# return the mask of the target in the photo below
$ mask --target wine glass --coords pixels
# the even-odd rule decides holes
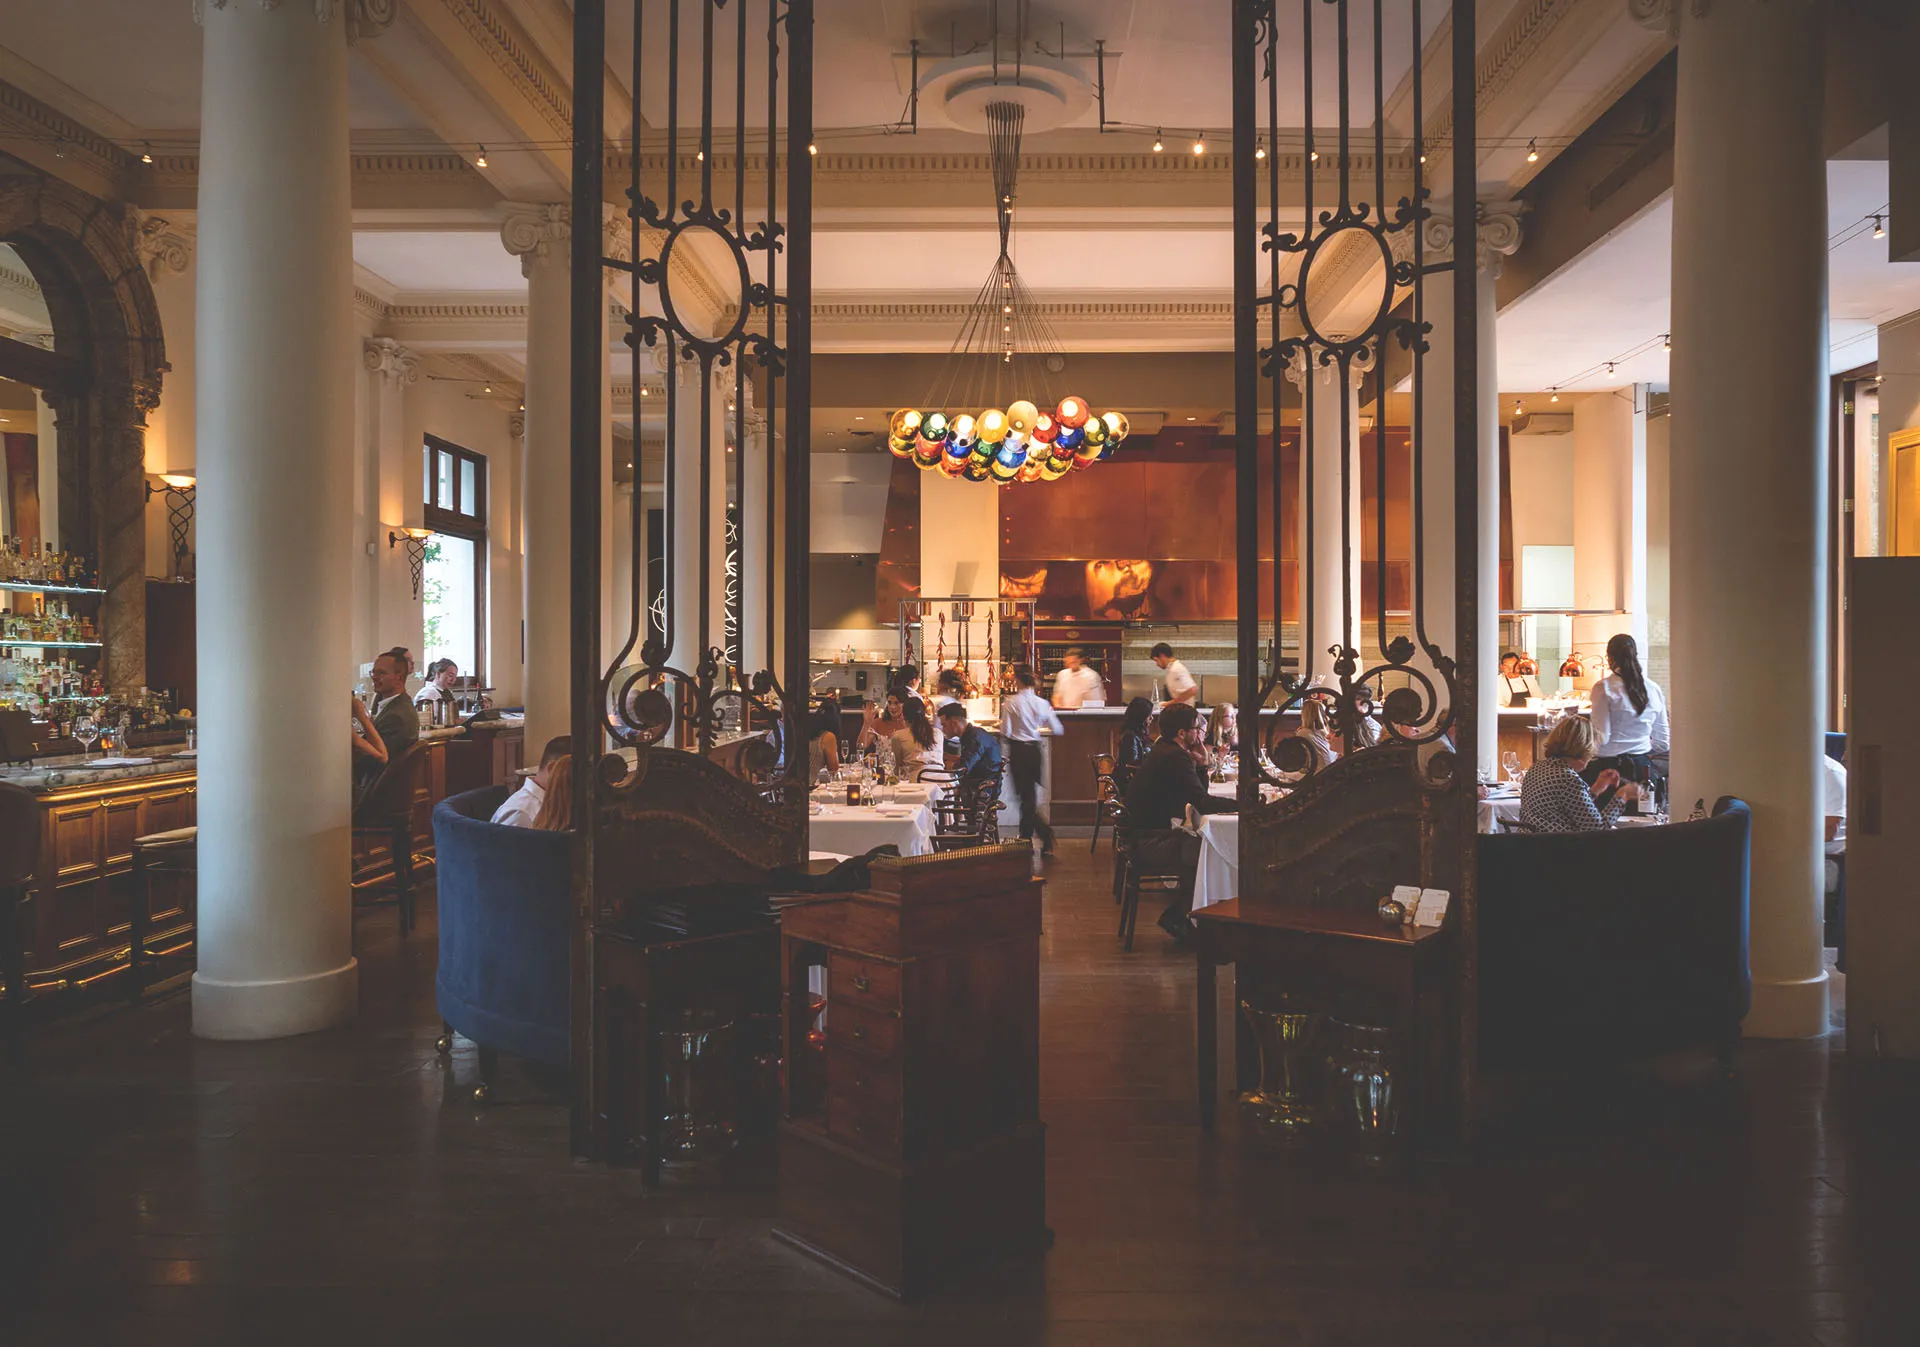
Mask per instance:
[[[1502,755],[1502,764],[1509,781],[1518,782],[1521,777],[1521,769],[1519,756],[1516,751],[1508,750]]]
[[[100,728],[90,716],[82,716],[75,724],[73,732],[74,736],[83,745],[83,761],[90,756],[92,744],[99,738]]]

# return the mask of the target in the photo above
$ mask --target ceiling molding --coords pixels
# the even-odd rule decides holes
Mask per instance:
[[[0,147],[29,165],[103,199],[118,200],[138,158],[83,123],[11,83],[0,81]]]
[[[1203,179],[1229,183],[1232,177],[1230,156],[1075,151],[1024,154],[1019,164],[1022,177],[1106,181],[1118,175],[1172,181]],[[940,176],[991,179],[991,157],[983,153],[899,152],[824,152],[814,158],[813,175],[817,187],[841,179],[864,181],[926,180]],[[632,156],[626,149],[612,148],[603,162],[609,181],[629,179],[632,172]],[[1417,157],[1408,152],[1387,153],[1380,161],[1391,177],[1412,178]],[[650,152],[643,154],[640,169],[646,178],[664,179],[671,156]],[[1306,154],[1288,151],[1271,156],[1275,165],[1286,173],[1305,174]],[[764,180],[768,159],[764,153],[749,153],[742,159],[749,181]],[[1353,152],[1348,159],[1353,172],[1371,174],[1376,161],[1372,153]],[[717,151],[712,161],[715,177],[734,172],[735,156]],[[691,154],[680,155],[676,170],[685,177],[697,175],[701,167]],[[1316,173],[1325,174],[1338,160],[1330,153],[1316,162]]]
[[[452,15],[473,43],[539,113],[561,139],[571,138],[573,121],[569,81],[545,59],[535,42],[502,10],[481,0],[439,0],[440,7]]]

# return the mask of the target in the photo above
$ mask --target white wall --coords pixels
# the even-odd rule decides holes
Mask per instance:
[[[1643,386],[1631,386],[1585,397],[1574,406],[1574,458],[1573,479],[1576,609],[1620,612],[1621,616],[1574,618],[1575,647],[1596,659],[1614,633],[1628,631],[1645,647],[1646,459]]]
[[[425,436],[430,434],[487,457],[488,531],[489,535],[486,672],[498,704],[518,704],[522,691],[521,607],[522,545],[519,529],[520,445],[511,433],[513,402],[467,396],[470,385],[422,379],[405,389],[400,482],[418,520],[422,489],[421,457]],[[419,650],[419,610],[414,606],[411,649]],[[410,595],[410,577],[401,561],[400,581]],[[387,548],[383,532],[380,548]]]
[[[1573,435],[1565,433],[1546,435],[1517,435],[1510,438],[1509,461],[1513,551],[1517,560],[1528,545],[1571,546],[1574,541],[1573,466]],[[1525,593],[1524,576],[1515,576],[1516,599]]]
[[[812,455],[810,517],[811,550],[818,553],[877,554],[881,549],[884,516],[894,459],[889,455],[825,452]]]

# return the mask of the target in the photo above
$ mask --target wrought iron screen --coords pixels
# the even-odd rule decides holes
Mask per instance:
[[[812,0],[620,0],[615,30],[633,35],[627,77],[634,127],[608,127],[603,80],[574,83],[573,219],[601,219],[608,163],[627,169],[614,197],[628,248],[604,248],[593,230],[574,231],[571,336],[574,816],[579,837],[573,1022],[576,1152],[608,1159],[622,1143],[605,1135],[613,1083],[595,1000],[596,940],[657,898],[735,880],[758,881],[769,868],[797,861],[805,853],[805,694],[807,689]],[[631,575],[629,611],[614,615],[610,650],[601,643],[602,392],[608,271],[620,272],[636,420],[631,549],[611,562]],[[576,71],[607,68],[607,0],[574,0]],[[665,449],[648,449],[638,393],[653,370],[664,371]],[[662,502],[650,512],[648,455],[661,452]],[[738,732],[738,743],[716,743],[723,729]]]
[[[1422,62],[1427,45],[1420,0],[1234,0],[1234,167],[1240,687],[1256,691],[1238,707],[1242,899],[1368,910],[1396,883],[1457,888],[1470,864],[1473,771],[1474,754],[1471,587],[1429,584],[1421,516],[1427,493],[1446,492],[1460,504],[1464,545],[1454,563],[1472,574],[1475,452],[1472,274],[1437,284],[1450,267],[1429,265],[1424,242],[1430,210]],[[1390,356],[1411,380],[1411,568],[1406,632],[1390,631],[1386,490],[1370,520],[1360,518],[1355,386],[1363,375],[1373,384],[1376,409]],[[1263,612],[1258,482],[1272,479],[1273,537],[1280,537],[1280,425],[1290,376],[1301,388],[1300,638],[1296,651],[1282,650],[1280,549],[1275,546]],[[1456,306],[1454,383],[1428,389],[1425,361],[1434,303]],[[1434,473],[1422,417],[1431,398],[1455,405],[1453,471]],[[1453,108],[1456,195],[1472,200],[1474,111],[1469,97]],[[1361,531],[1373,530],[1376,659],[1361,658]],[[1387,52],[1411,53],[1406,123],[1388,127]],[[1339,491],[1316,490],[1315,439],[1331,432],[1338,421]],[[1472,7],[1455,6],[1455,75],[1464,56],[1467,89],[1473,89]],[[1444,649],[1428,633],[1435,604],[1461,604],[1457,649]],[[1325,725],[1344,750],[1336,756],[1293,728],[1289,712]],[[1327,529],[1339,531],[1337,586],[1324,575]],[[1473,256],[1472,211],[1461,212],[1459,255]],[[1378,481],[1386,481],[1388,436],[1372,434]],[[1314,78],[1333,73],[1332,117]],[[1272,622],[1272,643],[1262,659],[1261,623]],[[1289,791],[1263,803],[1262,784]],[[1262,441],[1263,414],[1274,431]]]

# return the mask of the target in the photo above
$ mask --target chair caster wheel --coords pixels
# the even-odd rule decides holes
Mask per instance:
[[[489,1085],[483,1082],[475,1087],[473,1091],[473,1098],[475,1103],[485,1103],[489,1097],[490,1089]]]
[[[451,1036],[444,1035],[435,1040],[435,1049],[437,1053],[443,1056],[450,1054],[453,1045]]]

